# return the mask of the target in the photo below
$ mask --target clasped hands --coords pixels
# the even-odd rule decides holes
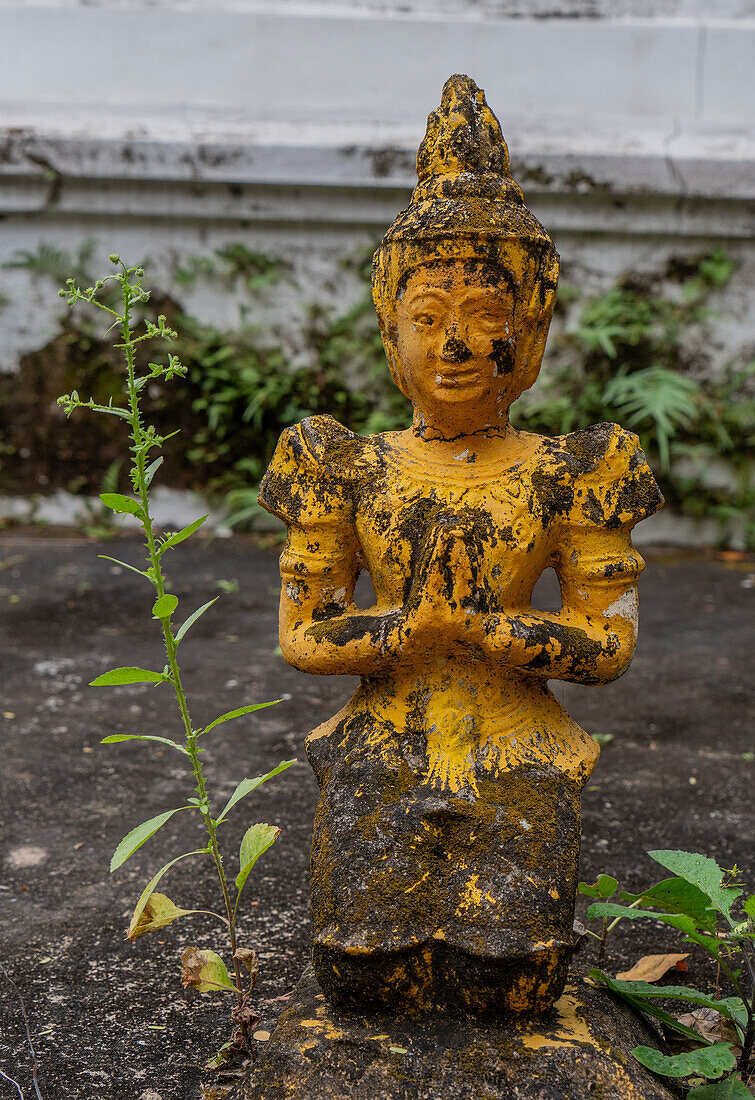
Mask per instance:
[[[444,523],[429,538],[413,577],[409,596],[398,617],[399,644],[402,654],[414,657],[420,655],[429,657],[445,655],[459,647],[483,647],[491,619],[484,605],[484,597],[478,587],[475,567],[471,560],[463,529],[456,523]]]

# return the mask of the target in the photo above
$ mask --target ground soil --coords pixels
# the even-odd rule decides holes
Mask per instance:
[[[188,918],[132,944],[123,939],[133,901],[159,865],[199,840],[188,817],[176,817],[115,875],[107,872],[113,847],[134,824],[182,801],[188,789],[179,755],[139,742],[99,747],[100,738],[117,732],[176,734],[168,690],[147,687],[89,690],[87,683],[106,668],[127,664],[159,668],[164,663],[145,582],[96,555],[106,553],[137,564],[140,545],[130,537],[100,544],[74,534],[8,531],[0,535],[1,727],[3,735],[0,868],[1,962],[23,992],[38,1052],[43,1100],[193,1100],[199,1096],[203,1062],[229,1035],[226,997],[181,990],[176,962],[187,944],[221,948],[220,928],[208,917]],[[752,858],[753,812],[752,724],[753,563],[654,552],[641,583],[642,628],[635,662],[622,680],[601,689],[554,685],[575,719],[595,734],[612,735],[584,796],[583,875],[611,872],[629,889],[665,876],[644,853],[653,848],[685,848],[707,853],[728,867]],[[279,823],[283,835],[255,871],[242,916],[242,940],[262,957],[258,1004],[264,1027],[270,1028],[305,966],[308,947],[308,848],[317,790],[302,750],[304,734],[347,700],[353,680],[307,676],[289,668],[276,652],[277,551],[244,538],[181,546],[169,563],[175,591],[189,609],[230,588],[189,634],[181,650],[197,723],[241,704],[283,696],[282,704],[219,727],[209,738],[205,761],[218,801],[239,781],[294,755],[303,761],[240,805],[224,835],[231,854],[250,820]],[[20,1080],[26,1097],[33,1097],[19,1005],[5,982],[0,993],[0,1070]],[[210,863],[185,861],[164,880],[166,892],[182,907],[218,908]],[[672,949],[673,940],[649,922],[637,922],[616,934],[608,965],[616,973],[642,954]],[[687,976],[705,985],[714,977],[694,955]],[[0,1079],[0,1096],[18,1094]],[[593,958],[590,940],[582,961]]]

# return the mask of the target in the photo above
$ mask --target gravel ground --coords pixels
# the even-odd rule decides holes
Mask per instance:
[[[107,873],[112,848],[135,823],[177,804],[189,792],[179,757],[140,742],[99,747],[100,738],[118,732],[176,734],[169,694],[146,686],[91,691],[85,684],[109,667],[127,664],[161,668],[163,660],[145,583],[97,555],[104,552],[138,564],[140,547],[131,536],[100,544],[70,532],[9,530],[0,534],[0,607],[3,747],[0,871],[1,962],[23,992],[38,1055],[43,1100],[192,1100],[199,1097],[203,1062],[229,1035],[228,1000],[181,990],[176,963],[186,945],[221,946],[212,918],[189,918],[129,945],[123,934],[136,897],[157,866],[194,843],[193,824],[176,817],[116,874]],[[751,861],[753,826],[753,679],[753,562],[655,552],[641,581],[642,633],[633,666],[621,680],[602,689],[555,685],[573,716],[592,733],[611,736],[584,797],[583,876],[611,871],[629,889],[662,877],[645,853],[653,847],[697,849],[730,866]],[[227,796],[241,777],[258,773],[293,755],[304,761],[303,736],[345,702],[355,681],[307,676],[289,668],[276,653],[277,550],[240,536],[231,540],[186,544],[169,560],[174,591],[192,607],[228,590],[182,643],[183,665],[197,721],[246,703],[284,696],[282,704],[218,728],[204,757],[217,800]],[[263,1027],[270,1028],[305,965],[308,946],[308,849],[317,791],[307,764],[301,762],[242,804],[224,835],[231,854],[250,819],[279,823],[283,835],[255,871],[242,917],[242,941],[258,950],[262,964],[257,1000]],[[0,1070],[19,1079],[27,1098],[34,1096],[19,1004],[6,983],[0,999]],[[179,863],[164,889],[185,908],[218,907],[211,865]],[[609,965],[618,971],[644,953],[670,949],[674,941],[653,925],[638,921],[617,935]],[[711,976],[695,956],[688,977],[706,984]],[[0,1097],[19,1094],[0,1079]],[[546,583],[542,606],[554,597]]]

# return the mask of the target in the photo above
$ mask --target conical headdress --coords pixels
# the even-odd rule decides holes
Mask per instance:
[[[533,289],[539,288],[544,306],[548,295],[552,299],[558,275],[558,255],[545,229],[524,204],[521,190],[509,174],[509,153],[498,120],[487,105],[484,93],[468,75],[454,75],[445,83],[439,108],[428,116],[426,135],[416,155],[418,180],[409,206],[400,213],[384,237],[373,259],[373,295],[390,361],[393,310],[405,276],[418,266],[451,259],[482,259],[494,267],[500,267],[503,280],[514,287],[522,305],[530,309]]]

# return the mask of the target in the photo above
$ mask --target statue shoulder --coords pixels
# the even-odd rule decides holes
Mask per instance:
[[[636,435],[614,423],[600,423],[572,433],[544,441],[540,448],[547,458],[545,467],[564,488],[564,495],[570,498],[568,512],[570,521],[578,525],[605,527],[609,529],[624,526],[628,527],[653,514],[663,505],[663,497],[647,461],[639,439]]]
[[[368,440],[350,431],[329,415],[316,415],[304,419],[298,424],[286,428],[279,438],[275,451],[259,488],[258,504],[287,523],[303,523],[309,514],[342,512],[351,506],[350,484],[363,463]]]

